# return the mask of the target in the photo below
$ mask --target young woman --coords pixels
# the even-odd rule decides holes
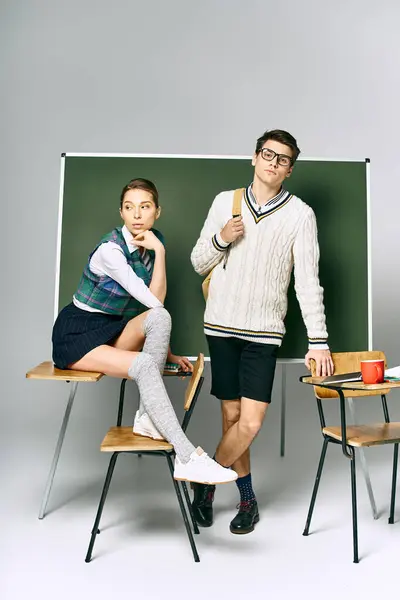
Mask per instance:
[[[166,360],[177,363],[185,370],[193,369],[187,358],[173,355],[169,348],[171,319],[163,304],[166,294],[165,251],[162,234],[152,227],[161,213],[156,186],[146,179],[133,179],[122,190],[120,201],[120,216],[125,224],[104,236],[90,255],[72,302],[60,312],[53,328],[53,361],[58,368],[101,372],[110,376],[135,379],[140,393],[140,407],[135,416],[133,432],[138,435],[167,440],[174,446],[176,455],[174,478],[207,483],[224,483],[237,479],[236,472],[221,466],[209,457],[199,446],[196,450],[181,428],[164,386],[162,375]]]

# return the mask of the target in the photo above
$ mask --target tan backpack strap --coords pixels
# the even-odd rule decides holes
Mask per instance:
[[[242,213],[241,208],[242,200],[244,189],[245,188],[239,188],[241,189],[236,189],[234,192],[232,211],[232,216],[241,216]]]

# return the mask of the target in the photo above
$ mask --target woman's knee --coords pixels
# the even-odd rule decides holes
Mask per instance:
[[[155,326],[164,330],[170,330],[172,325],[172,320],[170,315],[168,311],[163,307],[157,307],[149,310],[147,318],[145,320],[145,329],[149,327]]]
[[[145,374],[151,375],[155,372],[159,373],[157,365],[153,357],[149,354],[145,352],[140,352],[133,358],[132,362],[128,371],[130,378],[137,379],[138,375]]]

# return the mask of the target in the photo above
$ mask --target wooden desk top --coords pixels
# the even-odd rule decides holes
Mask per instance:
[[[69,369],[70,370],[62,370],[55,367],[52,361],[45,361],[26,373],[26,378],[40,380],[51,380],[79,382],[97,382],[103,377],[103,373],[97,372],[81,371]]]
[[[379,394],[383,390],[396,388],[400,388],[400,381],[392,381],[386,380],[380,384],[366,384],[358,381],[341,383],[331,382],[324,383],[323,381],[326,377],[320,377],[304,376],[300,378],[301,383],[332,389],[338,389],[360,391],[375,391]]]
[[[103,373],[97,372],[81,371],[69,369],[62,370],[55,367],[52,361],[45,361],[26,373],[26,378],[40,380],[51,380],[79,382],[97,382],[104,376]],[[189,370],[188,372],[180,371],[176,372],[172,371],[164,371],[164,376],[186,377],[193,375]]]

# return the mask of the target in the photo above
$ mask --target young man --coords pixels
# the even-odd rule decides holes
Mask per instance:
[[[282,184],[290,175],[300,151],[293,136],[282,130],[266,131],[258,140],[253,158],[254,178],[242,196],[242,216],[232,217],[233,191],[222,192],[215,198],[191,257],[194,268],[200,275],[206,275],[213,269],[204,318],[204,328],[209,347],[212,375],[212,394],[221,400],[223,436],[216,450],[215,460],[223,466],[232,467],[238,474],[237,484],[240,495],[239,511],[230,524],[231,532],[237,534],[250,533],[259,519],[256,497],[252,487],[249,447],[260,430],[270,400],[278,351],[285,331],[284,322],[287,306],[287,292],[293,265],[295,272],[295,288],[309,340],[309,349],[304,362],[309,369],[311,359],[315,359],[318,375],[333,374],[333,365],[328,345],[323,300],[323,290],[319,284],[318,271],[319,251],[314,211],[301,200],[284,189]],[[213,524],[212,504],[215,486],[194,484],[193,510],[198,524],[207,527]]]

